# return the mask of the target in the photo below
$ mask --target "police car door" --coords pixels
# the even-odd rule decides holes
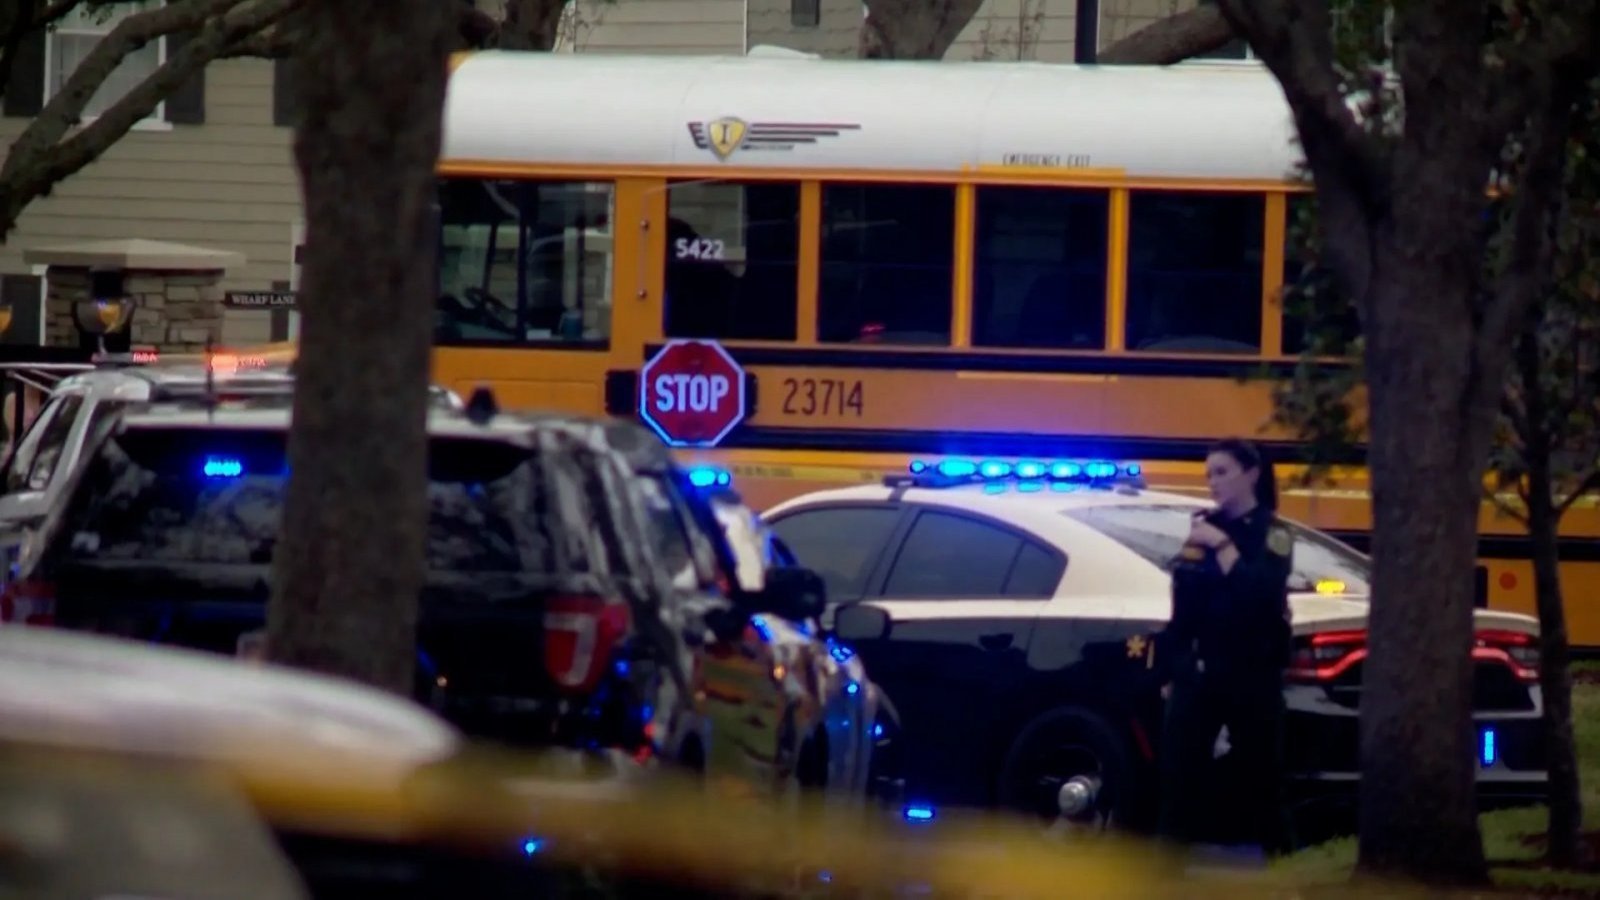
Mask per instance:
[[[978,805],[988,802],[989,774],[996,770],[1015,719],[1021,715],[1028,678],[1027,651],[1037,619],[1060,580],[1065,563],[1057,551],[1000,522],[953,509],[911,507],[911,519],[875,572],[872,604],[888,611],[891,623],[886,639],[860,649],[870,677],[885,690],[900,713],[902,733],[908,751],[907,790],[932,801]]]
[[[29,538],[49,511],[54,494],[49,488],[62,480],[74,438],[81,440],[81,411],[86,400],[77,390],[57,394],[47,402],[0,471],[0,555],[3,565],[0,580],[7,584],[15,577],[15,570],[26,550]]]

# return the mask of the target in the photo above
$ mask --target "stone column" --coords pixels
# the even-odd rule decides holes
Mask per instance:
[[[153,349],[163,354],[203,350],[209,338],[221,344],[224,314],[221,281],[229,268],[242,264],[245,258],[238,253],[157,241],[134,239],[58,245],[27,250],[23,256],[28,265],[47,265],[46,338],[47,346],[78,346],[81,337],[74,313],[77,302],[95,298],[96,292],[115,294],[133,301],[130,338],[134,349]]]

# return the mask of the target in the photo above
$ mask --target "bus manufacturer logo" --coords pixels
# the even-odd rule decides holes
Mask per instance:
[[[698,149],[711,151],[719,160],[725,161],[737,151],[764,151],[791,150],[802,144],[816,144],[821,138],[836,137],[847,131],[860,131],[860,124],[824,123],[764,122],[749,123],[737,117],[727,116],[711,120],[689,122],[687,127],[692,140]]]

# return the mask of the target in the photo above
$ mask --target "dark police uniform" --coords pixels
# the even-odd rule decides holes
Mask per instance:
[[[1163,728],[1161,760],[1162,792],[1160,832],[1163,837],[1183,842],[1202,840],[1222,811],[1242,811],[1249,833],[1270,852],[1283,851],[1287,837],[1280,791],[1282,763],[1283,676],[1290,654],[1288,587],[1293,540],[1291,531],[1267,510],[1257,509],[1233,521],[1216,512],[1206,513],[1206,520],[1227,534],[1240,556],[1231,570],[1224,575],[1212,549],[1186,545],[1173,574],[1173,614],[1157,641],[1166,659],[1163,675],[1173,683]],[[1204,803],[1212,777],[1215,742],[1226,725],[1235,767],[1249,782],[1235,794],[1222,794],[1228,805],[1221,810]]]

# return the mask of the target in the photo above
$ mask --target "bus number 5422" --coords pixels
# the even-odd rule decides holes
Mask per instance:
[[[783,410],[784,415],[814,416],[819,415],[843,415],[851,412],[857,417],[862,417],[864,407],[862,383],[858,380],[849,381],[832,379],[786,378],[783,382],[784,391]]]

